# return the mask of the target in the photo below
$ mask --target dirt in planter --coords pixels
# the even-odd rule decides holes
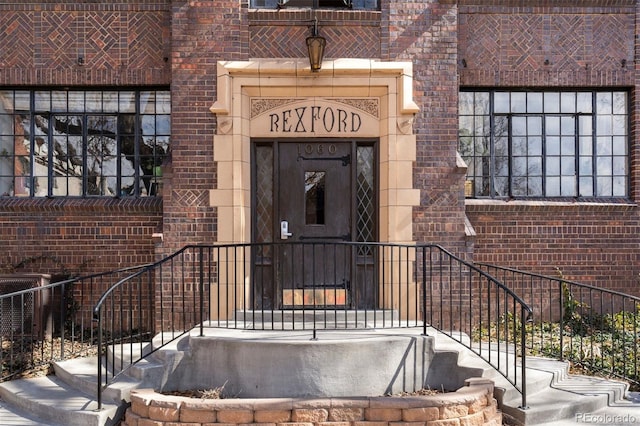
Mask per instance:
[[[161,394],[166,395],[185,397],[191,398],[206,399],[223,399],[225,398],[221,390],[217,389],[211,389],[207,390],[194,390],[174,391],[170,391],[160,392]]]
[[[203,399],[224,399],[229,397],[224,395],[224,386],[222,386],[217,388],[205,390],[196,390],[170,391],[160,392],[161,394],[166,395]],[[442,389],[441,390],[426,388],[411,392],[402,392],[395,394],[389,394],[384,396],[398,396],[402,397],[407,396],[427,396],[445,393],[449,392]]]

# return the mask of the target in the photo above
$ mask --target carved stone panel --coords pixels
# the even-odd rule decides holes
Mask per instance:
[[[380,111],[378,98],[251,98],[251,137],[309,137],[320,136],[343,137],[377,137],[379,133],[379,123]]]

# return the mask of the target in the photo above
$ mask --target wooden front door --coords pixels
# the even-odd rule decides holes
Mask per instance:
[[[250,293],[253,307],[258,309],[309,308],[369,308],[377,305],[377,295],[375,250],[371,247],[336,244],[347,241],[370,242],[376,241],[377,208],[375,168],[375,141],[331,140],[319,140],[261,141],[253,143],[253,227],[252,278]]]
[[[279,253],[279,280],[282,285],[282,307],[319,307],[348,305],[351,280],[352,247],[332,243],[352,240],[352,144],[335,142],[279,143],[278,233],[277,238],[296,243],[283,246]]]

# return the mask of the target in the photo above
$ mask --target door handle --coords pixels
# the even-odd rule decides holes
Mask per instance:
[[[289,232],[288,227],[288,221],[284,220],[280,222],[280,239],[285,240],[292,236],[292,233]]]

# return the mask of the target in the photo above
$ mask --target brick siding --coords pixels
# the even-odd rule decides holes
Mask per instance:
[[[170,58],[170,2],[145,0],[134,2],[118,0],[108,2],[42,1],[0,3],[0,86],[90,87],[131,86],[168,86],[171,80]],[[153,234],[161,229],[162,199],[69,199],[61,198],[17,199],[0,197],[0,270],[4,272],[35,272],[52,274],[53,280],[152,262],[155,258]],[[81,66],[77,61],[81,55],[84,61]]]
[[[320,33],[328,39],[326,57],[371,57],[383,60],[411,60],[414,65],[414,98],[421,108],[413,123],[418,145],[413,186],[421,188],[420,205],[413,210],[415,240],[440,243],[468,258],[549,273],[558,269],[571,278],[638,294],[640,216],[635,205],[530,205],[470,203],[465,209],[463,170],[456,167],[458,87],[622,87],[631,89],[631,141],[637,141],[640,103],[634,91],[638,84],[635,24],[640,8],[634,0],[586,0],[578,8],[575,1],[475,0],[383,0],[381,11],[319,11]],[[11,272],[90,273],[150,261],[190,243],[211,243],[217,241],[217,211],[209,205],[209,189],[217,188],[216,164],[212,162],[216,120],[208,109],[216,98],[216,64],[218,60],[245,60],[256,57],[304,57],[303,40],[309,33],[312,16],[308,11],[250,11],[247,1],[215,0],[204,1],[116,0],[108,2],[28,1],[0,4],[0,75],[1,86],[60,86],[71,87],[172,86],[172,159],[164,170],[163,200],[122,200],[0,199],[0,268]],[[640,198],[639,178],[640,144],[633,143],[630,150],[630,201]],[[464,215],[468,216],[477,234],[476,240],[465,238]],[[164,244],[156,248],[150,236],[159,230],[164,233]]]
[[[478,2],[461,1],[458,45],[460,84],[467,87],[624,87],[637,87],[638,74],[634,63],[636,30],[635,25],[638,8],[635,1],[590,1],[587,9],[568,2],[555,2],[553,7],[543,2],[527,5],[521,1],[492,1],[480,8]],[[498,264],[556,276],[561,272],[565,278],[639,295],[640,235],[640,214],[635,204],[619,199],[617,204],[551,203],[471,203],[467,207],[467,214],[477,234],[474,255],[476,261]],[[640,194],[638,182],[638,143],[632,143],[630,151],[630,200],[636,200]],[[631,141],[637,141],[638,103],[633,89],[630,102],[632,112]]]

